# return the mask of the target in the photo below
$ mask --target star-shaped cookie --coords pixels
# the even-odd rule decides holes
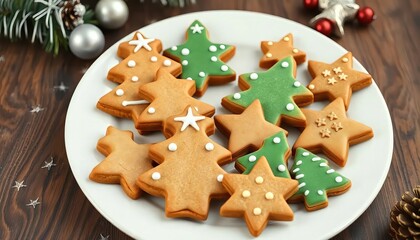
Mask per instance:
[[[264,156],[267,160],[274,175],[278,177],[291,178],[288,169],[288,159],[291,153],[287,140],[285,133],[281,131],[265,139],[263,144],[261,148],[256,151],[239,158],[235,161],[235,166],[238,171],[248,174],[253,168],[257,162],[257,160]]]
[[[208,32],[202,23],[196,20],[189,27],[186,34],[187,39],[185,43],[180,45],[174,46],[164,51],[164,55],[176,60],[182,64],[182,74],[180,78],[194,80],[196,83],[196,96],[202,96],[209,85],[220,85],[232,81],[236,79],[236,72],[223,62],[232,58],[235,52],[235,46],[224,44],[218,44],[210,42],[208,38]]]
[[[133,133],[130,131],[123,131],[111,126],[107,128],[106,136],[100,139],[97,144],[97,150],[107,157],[95,167],[90,173],[89,178],[94,181],[101,183],[115,183],[120,184],[124,191],[130,198],[135,199],[139,198],[142,192],[136,183],[138,176],[143,173],[152,168],[152,162],[148,155],[150,144],[138,144],[133,141]]]
[[[234,113],[240,113],[256,99],[260,100],[266,121],[279,126],[283,122],[293,126],[301,127],[305,126],[306,121],[305,117],[298,106],[305,106],[313,102],[313,94],[304,86],[293,78],[293,58],[289,56],[278,62],[265,72],[251,73],[240,75],[239,80],[239,88],[244,91],[227,96],[222,99],[222,105],[226,108]]]
[[[165,211],[167,217],[186,217],[201,220],[207,219],[210,200],[216,197],[222,197],[227,195],[226,191],[221,183],[223,176],[226,172],[219,166],[231,162],[231,155],[229,151],[210,139],[208,133],[214,133],[214,124],[212,119],[204,116],[198,115],[198,113],[193,107],[189,106],[182,114],[172,117],[165,122],[165,130],[174,133],[173,136],[164,141],[151,146],[149,155],[152,159],[161,164],[141,175],[138,179],[137,184],[145,191],[156,196],[164,196],[166,201]]]
[[[214,117],[217,128],[225,135],[229,137],[228,149],[231,151],[234,159],[247,153],[255,151],[261,147],[265,139],[270,136],[281,131],[287,133],[286,131],[279,127],[266,121],[264,118],[264,114],[259,100],[257,99],[240,114],[233,114],[217,115]]]
[[[289,221],[293,220],[294,215],[286,200],[294,194],[298,189],[298,182],[295,180],[277,177],[274,176],[265,157],[261,157],[248,175],[240,174],[225,174],[222,182],[223,186],[227,189],[231,196],[224,205],[220,208],[220,214],[225,217],[236,217],[234,218],[244,217],[250,233],[254,236],[259,236],[266,226],[269,220],[285,221]]]
[[[195,85],[194,81],[179,79],[176,78],[164,69],[160,69],[157,73],[156,79],[155,81],[144,85],[140,87],[139,94],[141,98],[148,100],[150,104],[147,108],[140,116],[138,120],[138,126],[143,131],[152,131],[163,130],[163,124],[166,119],[181,112],[189,105],[197,109],[199,114],[210,117],[214,114],[215,108],[211,105],[207,104],[192,97],[195,91]]]
[[[334,62],[330,64],[322,62],[312,61],[308,61],[308,69],[313,79],[307,87],[313,92],[316,101],[321,100],[328,99],[332,101],[340,96],[343,100],[347,110],[348,109],[353,91],[359,90],[368,86],[372,83],[372,77],[368,74],[352,69],[353,61],[352,53],[348,52]]]
[[[293,147],[294,152],[299,146],[313,153],[317,153],[322,152],[331,160],[335,162],[339,166],[344,167],[347,161],[349,146],[365,141],[373,137],[373,132],[371,128],[363,124],[348,118],[347,117],[343,99],[341,98],[337,98],[323,109],[318,111],[307,109],[302,109],[307,119],[307,125],[306,127],[296,141]]]
[[[273,66],[274,64],[288,56],[292,55],[297,65],[301,64],[301,63],[305,62],[306,58],[306,53],[298,49],[293,47],[293,34],[289,33],[277,42],[269,41],[261,41],[261,50],[264,54],[262,58],[260,59],[259,66],[267,69]]]

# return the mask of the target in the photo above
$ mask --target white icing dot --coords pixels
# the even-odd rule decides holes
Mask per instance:
[[[229,69],[227,65],[222,65],[220,69],[225,72],[225,71],[229,71],[227,70]]]
[[[177,46],[173,46],[171,49],[171,50],[176,51],[178,49]]]
[[[312,90],[315,89],[315,85],[311,84],[307,87]]]
[[[304,156],[308,156],[309,154],[309,152],[303,152],[302,155]]]
[[[218,60],[216,56],[212,56],[211,59],[211,61],[216,62]]]
[[[315,157],[311,159],[313,160],[311,161],[318,161],[322,159],[319,157]]]
[[[189,55],[190,51],[188,48],[184,48],[181,50],[181,54],[185,56],[188,55]]]
[[[334,169],[330,169],[325,172],[328,174],[330,174],[336,171]]]
[[[341,176],[337,176],[335,179],[335,180],[337,183],[341,183],[343,180]]]
[[[271,46],[272,44],[273,46],[273,42],[271,41],[267,42],[267,44]]]
[[[251,196],[251,192],[248,190],[244,190],[242,193],[242,197],[247,198]]]
[[[297,173],[296,172],[300,171],[300,168],[295,168],[293,171],[293,173]]]
[[[296,162],[297,167],[298,166],[302,164],[302,161],[300,160]]]
[[[136,62],[133,60],[129,60],[127,64],[128,66],[128,67],[132,68],[136,66]]]
[[[253,210],[253,214],[257,216],[260,215],[261,215],[262,211],[261,208],[254,208]]]
[[[149,110],[147,112],[150,114],[154,114],[156,112],[155,108],[151,107],[147,109]]]
[[[282,140],[278,137],[274,137],[276,138],[273,138],[273,142],[276,144],[280,143],[281,141]]]
[[[168,59],[166,59],[165,61],[164,59],[163,65],[167,67],[171,66],[172,62]]]
[[[150,59],[151,62],[157,62],[158,58],[156,56],[152,56]]]
[[[344,57],[342,60],[342,62],[346,63],[350,60],[348,58]]]
[[[116,95],[119,96],[123,96],[124,94],[124,90],[122,89],[117,89],[116,91]]]
[[[241,94],[239,93],[235,93],[233,96],[233,98],[237,100],[241,98]]]
[[[190,77],[185,78],[188,80],[194,80]]]
[[[299,50],[295,48],[295,49],[292,50],[293,53],[298,53],[299,51]]]
[[[217,47],[213,45],[212,44],[209,48],[209,51],[212,52],[216,52],[217,51]]]
[[[298,81],[296,81],[293,83],[294,87],[300,87],[301,85],[302,84]]]
[[[265,194],[265,198],[268,200],[270,200],[274,199],[274,194],[272,192],[268,192]]]
[[[304,192],[305,197],[306,196],[310,194],[308,193],[311,191],[307,190]]]
[[[324,192],[322,190],[318,190],[317,192],[319,195],[323,195]]]
[[[172,152],[176,151],[177,149],[177,144],[174,143],[170,143],[168,146],[168,150]]]
[[[250,75],[250,79],[253,80],[259,79],[258,78],[258,74],[256,73],[251,73]]]
[[[292,103],[288,103],[286,106],[286,108],[289,112],[290,111],[294,110],[294,105]]]
[[[200,71],[198,75],[201,77],[205,77],[207,75],[205,73],[201,71],[201,73]]]
[[[223,50],[227,47],[224,45],[220,45],[219,48]]]
[[[299,174],[294,178],[299,179],[304,177],[304,174]]]
[[[187,61],[189,60],[183,60],[182,63],[183,66],[187,66],[189,62]]]
[[[266,57],[271,58],[272,56],[272,54],[270,53],[266,53]]]
[[[321,162],[320,167],[326,167],[329,166],[325,163],[322,163]]]
[[[262,184],[264,181],[263,177],[259,176],[255,178],[255,182],[258,184]]]
[[[278,170],[281,172],[284,172],[286,169],[285,165],[281,164],[278,166]]]
[[[249,156],[248,160],[251,162],[255,162],[257,159],[255,155],[250,155],[252,156]]]
[[[140,79],[139,78],[138,76],[133,76],[131,79],[131,81],[136,82]]]
[[[290,40],[289,37],[284,37],[283,40],[287,42],[288,41]]]
[[[224,175],[223,174],[219,174],[217,177],[217,180],[218,182],[222,182],[224,177]]]
[[[155,180],[159,180],[161,178],[161,174],[158,172],[154,172],[151,176],[152,179]]]
[[[282,62],[281,65],[284,69],[285,68],[289,67],[289,63],[287,62]]]
[[[214,150],[214,144],[212,143],[208,143],[205,145],[205,149],[208,151],[210,151]]]
[[[307,183],[303,182],[299,184],[298,187],[298,188],[302,188],[303,187],[307,185],[305,184]]]

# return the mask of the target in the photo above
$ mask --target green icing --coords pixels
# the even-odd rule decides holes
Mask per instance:
[[[246,108],[256,99],[260,100],[264,113],[265,118],[269,123],[278,124],[280,116],[284,115],[296,118],[303,115],[299,108],[293,100],[293,96],[305,94],[310,94],[310,91],[304,86],[294,79],[293,74],[293,58],[289,56],[278,62],[265,72],[249,73],[241,75],[240,77],[247,82],[250,87],[248,90],[239,93],[241,98],[235,100],[235,93],[226,97],[228,100]],[[254,80],[251,78],[251,74],[257,74],[258,78]],[[288,103],[291,108],[288,110]]]
[[[302,148],[297,148],[295,156],[295,161],[291,169],[292,173],[299,182],[299,190],[294,195],[303,196],[307,206],[314,206],[319,205],[327,201],[328,198],[326,192],[343,186],[349,183],[351,181],[335,171],[328,166],[328,161],[317,156]],[[303,175],[303,177],[298,177]]]
[[[182,73],[181,78],[186,79],[190,78],[195,80],[197,89],[202,89],[207,81],[209,76],[230,76],[235,74],[235,71],[233,70],[220,60],[220,56],[224,53],[231,50],[233,46],[225,44],[216,44],[209,41],[206,28],[197,20],[189,26],[187,33],[187,39],[185,43],[165,50],[164,52],[177,57],[182,65]],[[188,49],[189,53],[186,55],[182,54],[184,49]],[[202,71],[205,75],[199,76]],[[212,57],[216,57],[216,59],[212,60]],[[225,65],[228,69],[223,69]],[[194,34],[194,29],[196,30]]]
[[[244,174],[249,174],[255,165],[262,156],[265,156],[267,160],[274,175],[278,177],[291,178],[284,157],[285,154],[289,149],[288,143],[284,132],[282,131],[272,136],[265,139],[262,147],[258,150],[242,157],[238,158],[237,163],[245,168]],[[274,140],[276,138],[281,140],[277,144]]]

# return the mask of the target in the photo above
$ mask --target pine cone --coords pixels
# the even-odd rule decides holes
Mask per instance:
[[[413,189],[413,193],[406,191],[401,198],[402,200],[398,201],[392,209],[390,215],[391,220],[390,227],[390,234],[393,239],[409,239],[420,240],[420,185],[418,185]]]
[[[80,2],[80,0],[67,0],[69,1],[64,1],[61,8],[61,15],[63,22],[63,23],[67,30],[72,30],[78,26],[78,25],[83,24],[83,17],[85,13],[86,10],[84,6]]]

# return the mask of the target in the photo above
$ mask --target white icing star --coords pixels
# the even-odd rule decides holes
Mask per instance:
[[[50,162],[44,161],[45,165],[40,168],[47,168],[49,172],[50,170],[53,166],[56,166],[56,164],[54,164],[54,160],[51,156],[51,160]]]
[[[15,185],[13,186],[12,187],[12,188],[16,188],[18,192],[20,189],[20,188],[25,187],[27,186],[23,184],[24,182],[24,180],[20,181],[22,182],[15,181]]]
[[[205,28],[201,26],[200,27],[197,23],[193,26],[189,28],[191,29],[193,34],[197,33],[197,31],[200,35],[202,33],[201,31]]]
[[[31,207],[36,208],[36,205],[38,205],[42,202],[37,201],[39,200],[39,196],[36,200],[30,200],[30,203],[26,204],[26,206],[33,206]]]
[[[152,49],[148,44],[156,39],[144,39],[142,35],[139,33],[136,34],[136,35],[138,39],[137,40],[133,40],[129,41],[129,45],[136,45],[134,52],[138,52],[142,47],[149,51],[153,50]]]
[[[190,106],[188,109],[187,115],[183,117],[177,117],[173,120],[183,122],[183,124],[181,128],[181,131],[184,131],[188,126],[192,126],[194,129],[198,131],[199,129],[199,127],[196,122],[205,119],[205,116],[194,116],[192,112],[192,108]]]
[[[65,86],[63,82],[61,82],[60,85],[54,86],[54,90],[57,90],[65,92],[68,88],[69,87]]]
[[[32,106],[32,109],[29,111],[32,113],[39,113],[39,112],[44,110],[44,108],[43,108],[39,105],[37,106]]]

